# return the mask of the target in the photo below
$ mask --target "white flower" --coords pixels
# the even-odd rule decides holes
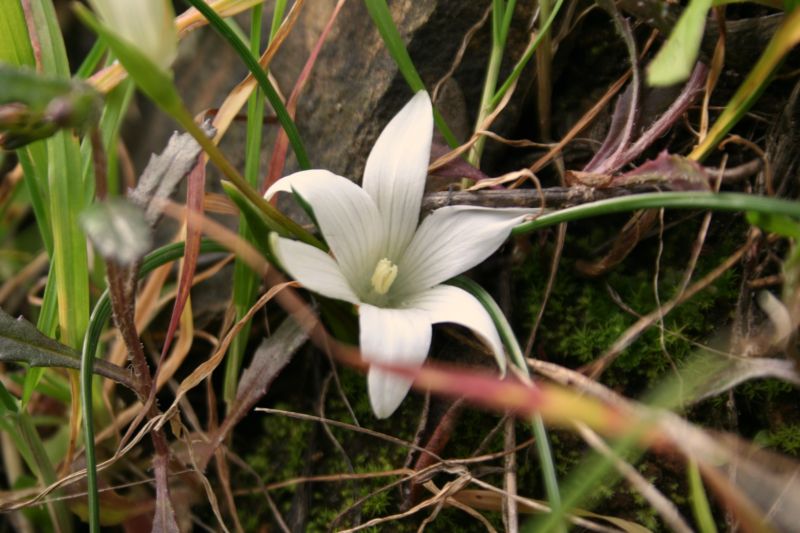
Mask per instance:
[[[272,249],[287,272],[311,291],[357,305],[359,310],[361,354],[366,361],[418,367],[423,364],[430,347],[432,323],[452,322],[470,328],[489,346],[502,369],[506,367],[502,344],[489,314],[475,298],[464,290],[442,283],[482,262],[504,242],[510,232],[530,211],[518,209],[495,209],[465,206],[450,206],[436,210],[418,225],[419,215],[429,160],[433,126],[431,103],[426,92],[419,92],[391,121],[381,134],[367,160],[362,188],[345,178],[324,170],[312,170],[295,173],[276,182],[266,193],[267,199],[280,191],[298,193],[311,207],[320,230],[330,248],[332,256],[307,244],[272,235]],[[378,417],[385,418],[394,412],[408,392],[412,380],[373,366],[368,371],[368,389],[373,410]]]
[[[90,0],[91,5],[105,25],[119,37],[123,39],[129,44],[135,47],[157,65],[164,69],[168,69],[177,56],[177,45],[178,39],[174,21],[174,14],[170,0]]]

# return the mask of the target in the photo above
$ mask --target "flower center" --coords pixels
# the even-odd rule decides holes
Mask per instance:
[[[389,290],[396,278],[398,273],[398,267],[387,258],[382,258],[377,264],[371,279],[371,284],[374,291],[380,295],[385,295]]]

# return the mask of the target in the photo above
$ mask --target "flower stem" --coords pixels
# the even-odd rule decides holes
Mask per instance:
[[[287,235],[291,235],[306,243],[319,248],[323,247],[319,241],[305,229],[282,213],[262,197],[231,164],[216,145],[202,130],[195,122],[186,108],[182,106],[178,109],[172,109],[172,115],[201,146],[209,158],[230,181],[240,190],[242,194],[269,218],[276,222],[278,226],[284,230]]]

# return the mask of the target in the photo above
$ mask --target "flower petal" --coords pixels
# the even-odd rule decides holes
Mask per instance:
[[[355,304],[360,303],[358,298],[343,275],[336,261],[326,253],[314,247],[304,243],[280,237],[273,232],[270,236],[271,248],[286,271],[307,289],[327,297],[345,301]]]
[[[418,223],[421,201],[424,189],[430,155],[433,126],[432,106],[428,94],[420,90],[389,123],[380,135],[367,160],[362,186],[374,200],[384,221],[386,236],[384,255],[395,261],[412,238]]]
[[[392,309],[380,308],[367,304],[363,304],[359,307],[360,337],[360,346],[363,359],[369,362],[379,362],[414,367],[420,367],[427,356],[431,340],[431,324],[427,312],[416,309]],[[413,380],[379,368],[371,366],[368,373],[368,388],[370,400],[373,410],[378,418],[386,418],[394,412],[408,393]]]
[[[171,2],[165,2],[161,0],[90,0],[90,3],[105,24],[115,33],[129,44],[134,46],[152,61],[164,69],[168,69],[177,55],[178,38],[174,21],[175,17]]]
[[[421,309],[427,312],[432,324],[447,322],[461,325],[473,331],[492,351],[502,372],[505,373],[506,359],[501,340],[491,317],[481,303],[472,295],[460,288],[448,285],[438,285],[413,297],[406,302],[407,308]]]
[[[268,200],[277,192],[296,192],[311,206],[324,238],[331,249],[342,272],[356,292],[360,294],[369,290],[369,280],[381,253],[381,242],[383,234],[383,224],[374,201],[364,190],[349,180],[325,170],[308,170],[289,175],[279,180],[267,190],[265,196]]]
[[[393,289],[398,294],[409,294],[424,291],[473,267],[487,258],[505,241],[513,227],[517,225],[533,211],[525,209],[500,209],[465,206],[450,206],[436,210],[423,221],[399,264],[398,276]]]

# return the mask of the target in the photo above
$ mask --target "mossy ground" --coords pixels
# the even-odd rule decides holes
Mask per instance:
[[[579,260],[599,259],[624,222],[625,217],[611,217],[589,224],[571,226],[557,276],[532,355],[573,368],[592,362],[638,319],[629,310],[644,315],[658,306],[652,283],[658,260],[660,303],[672,298],[685,270],[701,219],[683,212],[669,216],[661,238],[656,228],[622,263],[600,278],[586,278],[574,267]],[[657,385],[669,379],[701,345],[727,332],[731,325],[740,286],[740,273],[732,269],[686,304],[677,307],[664,319],[664,334],[652,327],[618,358],[601,377],[602,382],[628,397],[641,398]],[[244,443],[246,461],[269,483],[306,475],[345,474],[351,472],[349,463],[317,424],[273,415],[260,420],[259,440]],[[361,523],[397,512],[404,495],[396,488],[378,491],[397,477],[309,483],[271,492],[285,518],[293,515],[299,505],[307,507],[309,531],[329,531],[337,516],[369,493],[359,509]],[[776,382],[767,381],[740,386],[735,395],[745,431],[759,443],[793,455],[800,453],[800,416],[784,405],[792,388]],[[515,331],[523,342],[538,311],[546,285],[552,245],[545,234],[542,245],[513,271]],[[423,403],[420,395],[412,394],[389,421],[376,421],[370,411],[363,375],[347,369],[339,369],[343,389],[360,423],[369,429],[412,441]],[[655,531],[664,530],[659,517],[642,496],[614,476],[593,487],[591,498],[580,505],[604,514],[631,520]],[[354,473],[383,472],[403,466],[408,449],[350,430],[332,427],[331,431],[347,455]],[[747,226],[739,217],[715,216],[697,265],[693,281],[708,273],[740,246]],[[684,465],[647,454],[633,461],[637,469],[680,507],[686,517],[691,515]],[[499,421],[498,415],[468,408],[463,411],[443,455],[449,458],[469,458]],[[550,436],[559,477],[565,481],[590,454],[580,438],[568,431],[551,431]],[[531,447],[517,454],[519,493],[535,498],[545,498],[536,451]],[[701,425],[725,429],[729,414],[725,400],[717,397],[692,408],[687,415]],[[428,531],[483,531],[483,526],[461,511],[445,508],[429,526]],[[238,508],[248,531],[273,520],[262,496],[256,495]],[[352,420],[338,394],[329,392],[325,415],[336,420]],[[481,479],[502,487],[501,461],[481,465]],[[280,405],[288,409],[313,411],[307,398],[283,392]],[[430,510],[384,526],[393,531],[415,530]],[[519,422],[517,429],[518,443],[532,437],[529,426]],[[485,451],[502,451],[502,432],[497,433]],[[496,527],[503,529],[499,512],[483,513]],[[333,529],[353,523],[354,511],[340,518]],[[761,408],[777,415],[766,418],[747,416]],[[440,473],[434,480],[440,487],[453,477]]]

